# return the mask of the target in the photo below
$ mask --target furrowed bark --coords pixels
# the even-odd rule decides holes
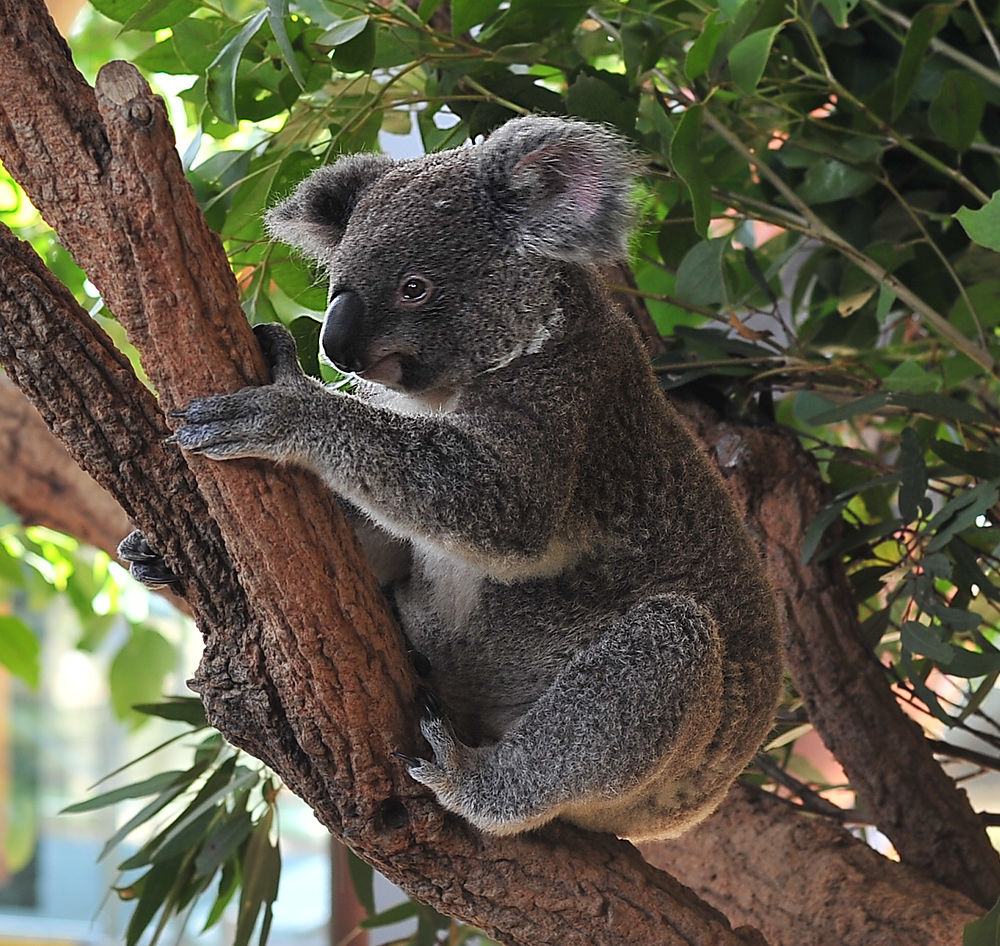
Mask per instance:
[[[805,817],[786,803],[740,784],[733,788],[719,812],[679,839],[642,846],[648,860],[672,873],[725,913],[733,923],[754,923],[775,946],[961,946],[963,927],[983,913],[970,899],[935,882],[904,864],[887,860],[838,826],[819,818]]]
[[[883,668],[863,642],[853,595],[839,560],[802,564],[801,551],[806,528],[828,501],[828,492],[815,463],[790,432],[724,423],[702,405],[677,404],[715,458],[751,528],[755,531],[786,612],[785,659],[812,723],[844,769],[870,817],[891,840],[904,862],[988,908],[1000,895],[1000,860],[967,796],[942,769],[920,727],[903,712],[892,693]]]
[[[325,491],[306,475],[246,462],[189,461],[162,440],[167,431],[156,405],[90,318],[52,280],[34,255],[5,233],[0,256],[0,360],[76,457],[118,499],[176,571],[207,642],[196,680],[211,719],[229,739],[269,763],[329,829],[411,894],[512,944],[731,944],[762,941],[751,931],[735,934],[722,916],[669,877],[646,864],[629,844],[560,826],[530,836],[504,840],[481,836],[458,819],[445,815],[392,757],[393,750],[416,751],[410,676],[401,641],[352,537]],[[163,107],[131,67],[112,63],[99,77],[97,98],[72,68],[65,45],[35,0],[0,0],[0,156],[124,323],[164,406],[266,380],[262,363],[238,304],[235,284],[218,241],[206,228],[181,169]]]

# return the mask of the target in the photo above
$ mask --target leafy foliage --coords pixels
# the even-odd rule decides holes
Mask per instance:
[[[240,765],[241,754],[226,744],[218,732],[208,732],[194,746],[192,765],[186,770],[166,771],[103,793],[64,809],[64,813],[82,813],[133,799],[151,799],[106,842],[99,859],[104,858],[134,832],[147,831],[142,845],[117,865],[122,879],[115,889],[121,900],[136,902],[126,933],[126,946],[134,946],[151,926],[147,943],[156,944],[173,914],[184,914],[197,898],[207,894],[213,898],[204,930],[221,920],[224,909],[239,892],[234,946],[247,946],[260,919],[258,943],[266,942],[280,875],[280,854],[273,836],[275,829],[277,783],[262,765]],[[166,702],[135,707],[139,712],[185,723],[190,728],[124,768],[128,768],[179,739],[208,729],[200,701],[195,698],[174,698]]]

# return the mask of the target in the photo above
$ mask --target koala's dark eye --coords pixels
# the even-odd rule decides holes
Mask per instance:
[[[397,292],[400,302],[406,305],[420,305],[428,300],[432,291],[433,287],[429,280],[421,276],[412,275],[404,278],[400,284]]]

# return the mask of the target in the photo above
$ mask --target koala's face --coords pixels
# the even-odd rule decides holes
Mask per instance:
[[[266,216],[270,232],[326,264],[330,275],[330,302],[320,339],[324,355],[339,367],[401,391],[415,393],[454,388],[478,374],[507,363],[532,342],[555,313],[553,282],[556,269],[567,264],[588,265],[623,257],[630,218],[628,196],[635,164],[619,138],[598,126],[552,118],[528,117],[509,122],[479,145],[399,163],[380,155],[352,155],[317,171]]]
[[[457,152],[391,168],[366,190],[353,209],[342,237],[329,255],[330,303],[321,335],[322,352],[334,365],[399,390],[413,393],[457,385],[507,358],[530,317],[524,305],[536,273],[524,258],[514,258],[511,236],[502,234],[502,223],[484,204],[473,166]]]

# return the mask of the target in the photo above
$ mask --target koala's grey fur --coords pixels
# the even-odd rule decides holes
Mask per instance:
[[[321,335],[328,356],[362,377],[354,396],[334,392],[300,374],[290,337],[273,325],[260,333],[274,365],[274,384],[194,401],[183,414],[175,438],[183,448],[216,458],[263,457],[312,469],[352,511],[412,647],[429,659],[431,690],[422,724],[433,758],[407,760],[411,776],[433,789],[442,804],[490,833],[516,833],[558,817],[635,839],[676,835],[711,812],[769,731],[780,679],[779,617],[760,559],[720,478],[661,394],[636,330],[606,295],[596,266],[625,256],[634,160],[618,138],[598,126],[531,116],[511,121],[480,145],[406,161],[371,155],[347,157],[317,171],[267,216],[270,232],[326,264],[332,302]]]

